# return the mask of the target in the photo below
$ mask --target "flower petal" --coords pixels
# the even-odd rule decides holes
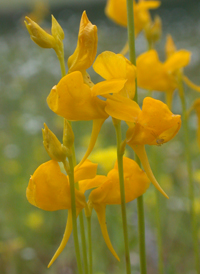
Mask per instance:
[[[102,119],[102,118],[106,119],[108,116],[104,110],[105,102],[96,97],[92,96],[90,88],[83,82],[83,78],[81,72],[77,71],[67,75],[61,79],[57,86],[54,87],[47,98],[47,102],[50,109],[57,114],[67,119],[72,121],[85,120]]]
[[[98,218],[102,233],[103,236],[106,244],[113,255],[119,262],[120,260],[112,245],[108,234],[106,222],[106,217],[105,213],[106,207],[105,205],[95,205],[97,204],[93,205],[93,206],[97,214]]]
[[[180,50],[178,51],[177,51],[173,54],[165,61],[164,65],[165,69],[169,72],[173,72],[188,65],[190,61],[191,53],[189,51],[185,50]]]
[[[113,80],[109,80],[100,82],[93,86],[92,91],[93,96],[102,95],[110,93],[117,93],[121,90],[122,90],[126,82],[126,79],[111,79]]]
[[[86,159],[84,163],[81,166],[77,165],[74,169],[74,181],[76,182],[87,179],[91,179],[95,177],[96,176],[97,168],[98,164],[92,163],[90,160]]]
[[[106,102],[106,104],[105,111],[111,116],[117,119],[126,121],[130,122],[134,122],[136,121],[138,116],[141,111],[141,110],[137,103],[128,98],[115,94],[116,95],[109,96]]]

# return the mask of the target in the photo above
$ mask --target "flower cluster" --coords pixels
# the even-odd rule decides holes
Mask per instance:
[[[40,165],[30,178],[26,193],[28,201],[35,206],[45,210],[51,211],[68,209],[68,219],[63,239],[49,265],[50,266],[60,254],[67,243],[73,227],[73,187],[74,189],[74,204],[76,218],[84,208],[87,217],[91,215],[92,209],[96,211],[103,236],[108,247],[114,256],[119,259],[110,241],[107,230],[105,213],[106,205],[121,204],[119,169],[118,163],[108,172],[107,176],[95,174],[98,166],[87,159],[94,146],[103,123],[110,115],[115,123],[125,121],[128,126],[125,140],[121,146],[130,145],[141,161],[144,172],[134,160],[124,157],[122,163],[125,194],[125,203],[129,202],[144,194],[148,189],[150,182],[166,197],[168,197],[155,178],[151,169],[145,149],[145,145],[154,145],[159,146],[171,140],[179,131],[181,124],[181,117],[172,113],[165,103],[147,96],[143,102],[142,108],[133,100],[136,92],[135,82],[137,77],[138,85],[146,89],[170,92],[172,93],[177,86],[178,70],[187,65],[191,54],[185,50],[169,53],[169,44],[167,48],[168,58],[165,63],[161,63],[155,50],[151,50],[138,57],[136,67],[121,54],[116,54],[110,51],[104,51],[96,57],[97,47],[97,27],[90,22],[84,10],[80,23],[77,46],[74,52],[68,59],[68,71],[51,90],[47,98],[47,104],[52,111],[66,120],[63,132],[63,140],[62,144],[51,130],[45,125],[43,131],[44,146],[52,160]],[[44,48],[54,48],[62,66],[64,58],[63,44],[64,32],[54,17],[52,15],[52,35],[48,34],[27,16],[26,26],[34,42]],[[74,137],[70,121],[93,121],[93,126],[90,143],[83,159],[75,167]],[[139,1],[136,5],[134,1],[135,29],[136,35],[142,30],[146,29],[146,33],[156,41],[158,27],[150,31],[151,19],[148,9],[159,7],[160,1]],[[126,5],[124,1],[111,1],[107,2],[106,14],[116,22],[127,27]],[[93,70],[105,80],[101,82],[94,84],[86,70],[93,65]],[[87,202],[84,192],[92,188]],[[57,162],[63,163],[64,171]],[[160,27],[158,20],[154,24]]]

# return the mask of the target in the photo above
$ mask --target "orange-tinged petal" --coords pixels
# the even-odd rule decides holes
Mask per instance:
[[[67,209],[71,208],[71,200],[69,182],[67,176],[61,172],[58,162],[54,161],[55,160],[51,160],[39,166],[31,177],[26,191],[26,195],[29,202],[35,206],[48,211],[53,211],[63,209]],[[80,192],[76,190],[76,206],[79,208],[83,208],[85,205],[85,199],[84,195]]]
[[[145,89],[149,90],[164,91],[173,91],[177,87],[177,83],[175,77],[167,71],[163,63],[160,62],[158,56],[157,52],[155,50],[151,50],[142,54],[138,57],[136,62],[137,72],[137,76],[138,86]]]
[[[97,204],[93,205],[93,206],[97,214],[98,218],[102,233],[103,236],[106,244],[113,255],[119,262],[120,260],[112,245],[108,234],[106,222],[106,213],[105,215],[106,206],[104,205],[95,205]]]
[[[112,52],[108,51],[104,51],[106,52],[101,53],[96,59],[93,65],[94,70],[105,79],[107,80],[116,79],[126,79],[127,81],[125,85],[121,90],[120,92],[123,96],[128,97],[132,99],[134,97],[135,93],[135,85],[136,71],[136,67],[127,59],[122,55],[120,54],[116,54]]]
[[[117,119],[126,121],[131,122],[136,122],[138,116],[141,111],[141,110],[138,104],[132,100],[116,94],[115,95],[109,96],[106,102],[106,104],[105,111],[111,116]]]
[[[74,171],[74,181],[76,182],[87,179],[91,179],[95,177],[96,176],[97,168],[98,164],[92,163],[90,160],[86,159],[84,163],[80,166],[79,165],[75,166]]]
[[[106,119],[108,116],[104,110],[105,102],[96,97],[92,96],[90,88],[83,82],[83,78],[81,72],[77,71],[67,75],[61,79],[57,86],[54,86],[47,98],[47,102],[50,109],[57,114],[69,120],[74,121],[81,120]]]
[[[191,53],[189,51],[185,50],[180,50],[178,51],[177,51],[173,54],[166,60],[164,64],[164,68],[170,73],[175,71],[188,65],[190,61]]]
[[[77,46],[74,52],[68,59],[68,62],[69,72],[67,73],[71,73],[73,71],[79,70],[79,71],[88,69],[92,64],[95,58],[97,50],[97,43],[98,39],[97,34],[97,27],[90,22],[87,16],[85,11],[84,11],[81,19],[79,31],[78,38]]]

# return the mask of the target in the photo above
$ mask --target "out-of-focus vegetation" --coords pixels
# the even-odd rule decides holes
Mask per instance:
[[[63,120],[52,113],[47,106],[46,98],[50,90],[60,80],[60,70],[59,63],[53,50],[45,50],[40,48],[31,41],[28,33],[23,24],[22,16],[27,13],[18,10],[17,15],[3,16],[4,22],[1,26],[0,34],[0,190],[0,273],[6,274],[49,273],[75,273],[76,265],[74,254],[73,239],[71,238],[64,251],[51,268],[47,270],[47,265],[59,244],[63,234],[67,215],[67,211],[46,212],[34,207],[27,202],[25,192],[30,176],[38,166],[49,158],[43,146],[41,129],[44,122],[53,130],[56,135],[62,137],[62,127]],[[181,131],[171,142],[160,147],[148,148],[149,156],[156,159],[158,173],[158,180],[170,197],[169,201],[160,195],[160,205],[166,273],[171,274],[177,273],[194,274],[194,267],[188,207],[188,190],[186,168]],[[184,48],[192,52],[191,64],[185,69],[185,74],[194,82],[200,85],[200,5],[164,6],[153,12],[161,16],[163,23],[163,33],[161,41],[155,46],[164,61],[164,47],[167,33],[171,34],[178,49]],[[115,248],[122,259],[121,263],[115,261],[103,241],[96,215],[93,214],[92,226],[94,270],[95,274],[122,273],[124,267],[123,256],[124,250],[120,206],[107,206],[107,222],[109,234]],[[91,22],[98,26],[98,53],[108,49],[119,53],[127,39],[126,29],[117,26],[104,16],[103,6],[88,6],[87,14]],[[151,187],[145,195],[146,238],[147,246],[148,274],[157,274],[157,263],[155,189]],[[66,60],[76,47],[78,30],[82,9],[64,7],[51,11],[64,29],[65,33],[64,43]],[[105,159],[99,167],[101,175],[108,167],[103,166],[104,162],[108,163],[113,157],[113,150],[109,146],[115,146],[115,134],[110,118],[103,126],[95,148],[91,156],[93,160],[98,159],[99,151],[103,150]],[[195,172],[196,196],[196,212],[200,217],[200,156],[196,138],[197,118],[193,112],[189,120],[190,130],[191,150],[193,154],[193,165]],[[137,232],[137,220],[136,201],[127,204],[131,259],[131,263],[135,273],[139,273],[139,262]],[[73,126],[75,137],[76,154],[79,161],[85,152],[91,130],[91,122],[74,122]],[[142,33],[136,40],[136,54],[146,51],[147,45]],[[194,99],[198,98],[200,94],[187,89],[187,107],[190,107]],[[181,112],[179,99],[175,95],[174,108],[177,114]],[[43,27],[50,28],[50,14],[43,23]],[[164,94],[155,92],[154,97],[164,100]],[[147,91],[140,91],[139,99],[140,104]],[[96,75],[91,69],[90,73],[93,81],[97,81]]]

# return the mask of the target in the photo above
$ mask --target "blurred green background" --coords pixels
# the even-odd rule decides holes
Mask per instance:
[[[53,50],[47,50],[40,48],[32,42],[23,23],[24,16],[30,13],[35,7],[34,1],[0,1],[0,12],[0,274],[47,274],[71,274],[76,273],[76,263],[72,237],[63,252],[51,268],[47,270],[47,265],[59,245],[64,231],[68,211],[46,212],[31,206],[26,199],[25,192],[30,176],[39,165],[49,159],[43,146],[41,129],[44,122],[61,140],[63,120],[50,111],[46,103],[46,98],[52,88],[60,79],[60,70],[59,63]],[[163,244],[164,249],[163,254],[166,274],[195,274],[188,207],[188,190],[186,166],[184,159],[183,137],[181,132],[170,142],[160,147],[148,148],[149,157],[158,180],[170,197],[169,201],[159,195]],[[82,12],[85,9],[90,21],[98,26],[98,53],[108,49],[117,53],[123,48],[127,38],[126,29],[116,25],[104,15],[105,1],[47,1],[47,12],[41,24],[43,28],[50,29],[50,14],[53,14],[65,31],[65,61],[73,52],[76,46],[79,24]],[[163,34],[160,42],[156,44],[161,60],[165,59],[164,48],[167,33],[171,33],[178,49],[186,49],[192,52],[191,64],[184,70],[186,75],[194,82],[200,85],[200,1],[162,1],[162,6],[151,15],[159,14],[163,23]],[[107,206],[107,224],[112,243],[121,259],[120,263],[116,261],[105,245],[95,213],[92,217],[93,257],[95,274],[111,273],[120,274],[125,272],[123,234],[120,214],[121,210],[119,206]],[[145,195],[146,242],[148,269],[148,274],[158,273],[157,262],[158,257],[157,252],[155,191],[152,185]],[[115,143],[115,135],[111,120],[108,118],[102,129],[92,157],[97,159],[100,152],[105,158],[99,168],[99,173],[103,174],[106,168],[104,163],[112,164],[115,159],[115,153],[113,147]],[[139,274],[139,263],[136,201],[127,204],[131,259],[133,273]],[[200,158],[196,140],[197,117],[193,112],[189,121],[190,128],[191,148],[193,155],[193,165],[195,172],[196,213],[200,216]],[[91,122],[75,122],[73,125],[77,158],[80,160],[86,150],[91,130]],[[137,55],[147,50],[147,45],[142,32],[136,40],[136,49]],[[198,93],[187,89],[187,107],[189,108],[195,98],[199,97]],[[176,93],[173,108],[173,113],[181,113],[179,98]],[[91,68],[89,72],[94,83],[100,80]],[[139,103],[147,95],[147,91],[139,90]],[[164,100],[164,94],[155,92],[154,97]],[[128,149],[129,155],[133,153]],[[157,164],[153,166],[155,160]]]

